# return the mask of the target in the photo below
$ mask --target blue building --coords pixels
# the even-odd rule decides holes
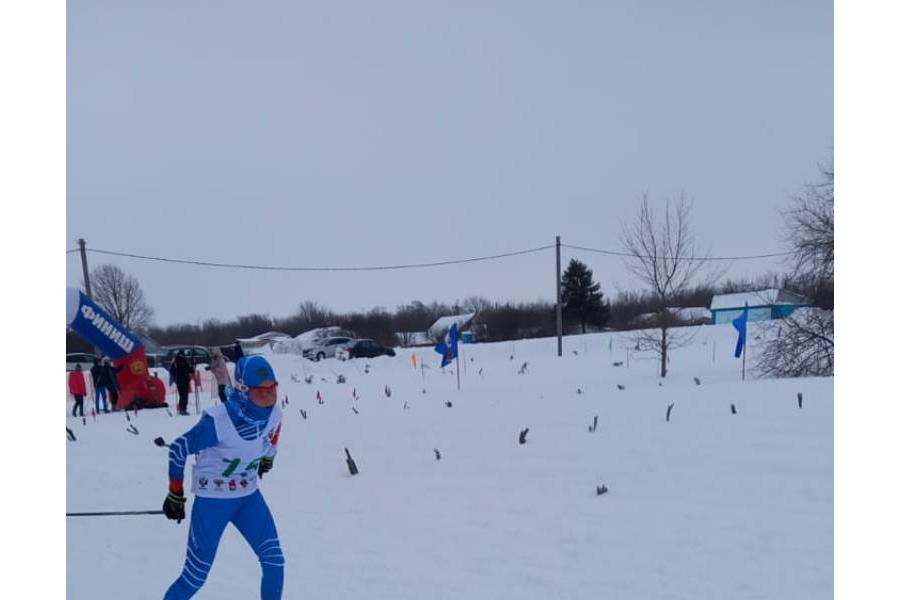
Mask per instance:
[[[713,297],[710,307],[711,318],[712,324],[730,323],[734,319],[740,315],[746,303],[749,308],[749,321],[758,321],[776,319],[787,317],[798,308],[811,305],[810,301],[803,296],[787,290],[775,289],[766,289],[747,292],[717,295]]]

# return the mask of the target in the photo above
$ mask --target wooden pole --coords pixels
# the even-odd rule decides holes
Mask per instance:
[[[93,300],[86,254],[86,243],[84,239],[78,239],[77,242],[79,246],[83,271],[83,275],[85,284],[85,292],[89,299]]]
[[[560,236],[556,236],[556,320],[558,343],[558,356],[562,357],[562,321],[561,298],[561,247]]]
[[[742,381],[746,381],[745,380],[746,356],[748,351],[749,333],[745,336],[743,351],[742,364]]]

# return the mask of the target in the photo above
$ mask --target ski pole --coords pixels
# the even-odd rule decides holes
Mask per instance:
[[[66,517],[85,516],[110,516],[133,515],[147,515],[166,514],[161,510],[140,510],[136,511],[117,511],[95,512],[67,512]]]

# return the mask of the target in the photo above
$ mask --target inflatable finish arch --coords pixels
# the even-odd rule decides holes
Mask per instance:
[[[116,367],[124,366],[117,376],[120,388],[119,400],[114,409],[146,408],[165,407],[165,383],[149,372],[147,366],[146,351],[139,339],[126,329],[97,304],[76,288],[68,287],[66,298],[66,318],[67,326],[108,356]]]

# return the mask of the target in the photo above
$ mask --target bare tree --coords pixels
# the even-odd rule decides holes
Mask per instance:
[[[785,223],[784,239],[793,252],[791,257],[795,275],[811,276],[825,280],[833,280],[834,274],[834,170],[832,165],[819,166],[823,180],[816,184],[807,185],[802,193],[793,197],[787,210],[782,213]]]
[[[307,300],[300,303],[298,307],[297,316],[299,321],[304,329],[309,329],[331,325],[334,317],[330,310],[313,301]]]
[[[762,377],[786,377],[829,376],[833,374],[834,360],[833,311],[812,307],[799,309],[787,318],[768,322],[762,325],[764,334],[768,338],[756,363],[755,371]]]
[[[93,298],[98,303],[126,328],[137,333],[146,333],[151,323],[154,312],[146,301],[139,283],[136,278],[126,273],[116,265],[104,264],[93,269],[90,274]]]
[[[638,216],[632,224],[623,224],[620,236],[620,242],[629,256],[626,260],[627,269],[649,287],[656,330],[639,332],[635,341],[642,348],[656,353],[660,360],[660,377],[667,377],[669,350],[686,342],[684,334],[674,334],[670,329],[676,322],[668,308],[675,297],[685,293],[708,259],[708,255],[699,255],[695,245],[695,241],[690,225],[690,206],[682,194],[675,203],[667,199],[665,211],[658,219],[650,209],[648,198],[645,193]]]
[[[792,251],[793,279],[812,292],[817,308],[801,309],[765,329],[777,331],[776,335],[767,334],[767,341],[757,362],[756,371],[764,377],[832,376],[834,361],[834,324],[833,301],[834,271],[834,168],[830,166],[820,167],[823,179],[820,183],[806,186],[804,192],[792,198],[788,209],[783,212],[785,223],[785,241]]]

